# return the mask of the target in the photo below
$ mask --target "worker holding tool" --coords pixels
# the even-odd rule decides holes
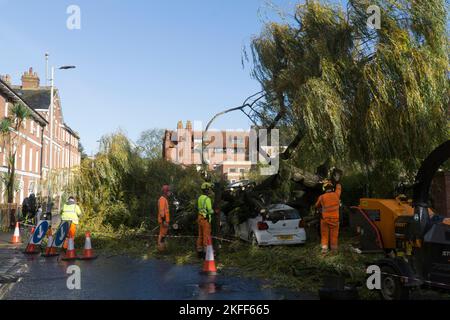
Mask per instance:
[[[315,207],[321,211],[321,239],[322,253],[327,253],[330,246],[332,251],[336,251],[338,248],[339,224],[339,219],[340,199],[342,188],[340,184],[337,184],[335,188],[331,181],[326,181],[323,186],[325,193],[318,198]]]
[[[170,195],[170,188],[167,184],[162,187],[162,195],[158,201],[158,221],[160,228],[157,245],[158,247],[158,251],[162,252],[167,249],[166,241],[166,237],[168,233],[170,220],[169,205],[168,199]]]
[[[211,183],[203,183],[201,187],[203,193],[198,199],[198,223],[199,231],[197,243],[197,252],[200,259],[206,252],[206,248],[208,244],[208,240],[211,236],[211,226],[212,216],[214,212],[212,205],[212,201],[209,195],[212,187]]]
[[[79,223],[79,218],[82,214],[80,207],[76,204],[76,200],[74,196],[70,196],[66,204],[65,203],[61,212],[61,220],[64,221],[70,221],[71,225],[68,234],[68,238],[75,238],[76,230]],[[63,245],[64,249],[67,249],[68,245],[68,243],[67,238]]]

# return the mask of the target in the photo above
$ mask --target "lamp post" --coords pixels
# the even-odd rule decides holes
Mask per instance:
[[[51,171],[52,173],[53,165],[53,143],[54,145],[53,136],[54,124],[53,120],[54,112],[54,85],[55,71],[55,67],[51,67],[51,77],[50,82],[51,86],[50,95],[50,104],[49,109],[50,116],[49,114],[50,134],[50,151],[49,149],[50,154],[49,161],[50,159],[48,178],[48,195],[50,198]],[[75,66],[65,65],[66,66],[61,66],[56,69],[60,70],[64,70],[73,69],[77,68]]]
[[[52,67],[51,72],[51,77],[50,81],[51,85],[50,100],[50,117],[49,121],[50,125],[50,163],[49,167],[50,171],[52,170],[53,166],[53,142],[54,144],[53,138],[54,122],[53,124],[54,108],[54,81],[55,67]],[[77,67],[73,66],[62,66],[57,69],[62,70],[74,69]]]

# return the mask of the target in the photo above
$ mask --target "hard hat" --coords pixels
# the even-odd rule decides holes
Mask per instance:
[[[329,181],[325,181],[327,182],[324,182],[323,186],[323,190],[325,191],[329,190],[333,190],[334,189],[334,185]]]
[[[206,182],[202,184],[201,187],[202,190],[207,190],[212,188],[212,184],[207,182]]]
[[[164,185],[162,188],[162,192],[165,194],[169,193],[170,191],[170,186],[168,185]]]

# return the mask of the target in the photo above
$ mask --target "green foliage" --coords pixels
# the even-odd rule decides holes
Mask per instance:
[[[143,156],[146,158],[153,159],[158,158],[162,158],[162,144],[164,136],[165,131],[162,129],[151,129],[145,131],[141,133],[140,137],[137,142],[137,145],[141,148]]]
[[[19,189],[18,180],[15,173],[16,169],[16,160],[17,150],[22,138],[19,133],[25,120],[31,116],[31,112],[28,107],[21,103],[16,103],[9,109],[10,116],[2,119],[0,123],[0,134],[4,151],[7,155],[7,172],[2,173],[1,180],[6,185],[6,196],[8,204],[14,202],[14,195]],[[11,146],[17,146],[15,148]]]
[[[142,158],[139,149],[132,146],[128,138],[120,132],[102,137],[100,151],[94,159],[87,158],[83,160],[80,167],[73,177],[73,182],[69,185],[67,192],[76,196],[84,212],[83,224],[87,225],[93,230],[116,230],[122,227],[156,226],[157,201],[161,194],[161,187],[165,184],[171,185],[172,189],[180,202],[184,203],[187,210],[194,210],[193,202],[198,197],[202,180],[195,168],[184,168],[180,166],[166,161],[160,158],[152,159]],[[171,212],[174,214],[174,207]]]
[[[369,184],[375,193],[384,194],[391,178],[408,177],[416,172],[421,161],[439,144],[450,138],[448,110],[449,100],[449,58],[446,21],[447,13],[444,0],[421,1],[361,0],[350,0],[347,12],[338,7],[313,1],[297,6],[294,22],[281,24],[268,23],[262,33],[253,39],[254,77],[261,83],[267,94],[267,100],[262,106],[261,122],[267,124],[270,116],[285,110],[285,116],[281,126],[288,129],[292,137],[300,131],[305,135],[293,160],[296,166],[312,169],[327,159],[347,170],[357,168],[368,178]],[[381,30],[372,30],[367,27],[367,7],[374,4],[381,8]],[[386,164],[395,164],[396,168],[391,176],[376,174]]]

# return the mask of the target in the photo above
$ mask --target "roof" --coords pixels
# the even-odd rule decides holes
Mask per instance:
[[[291,210],[295,209],[285,204],[273,204],[269,206],[268,207],[269,211],[273,211],[286,210]]]
[[[51,89],[47,87],[42,88],[38,89],[23,90],[20,86],[13,86],[14,91],[34,109],[37,110],[48,110],[51,102],[50,100]]]
[[[64,122],[64,126],[66,130],[78,139],[80,139],[80,137],[78,133],[72,129],[65,123]]]
[[[11,100],[15,102],[20,102],[22,103],[30,109],[35,120],[39,122],[40,124],[44,125],[48,124],[48,123],[44,117],[34,110],[34,108],[23,98],[5,82],[4,81],[0,79],[0,92],[2,93]]]

